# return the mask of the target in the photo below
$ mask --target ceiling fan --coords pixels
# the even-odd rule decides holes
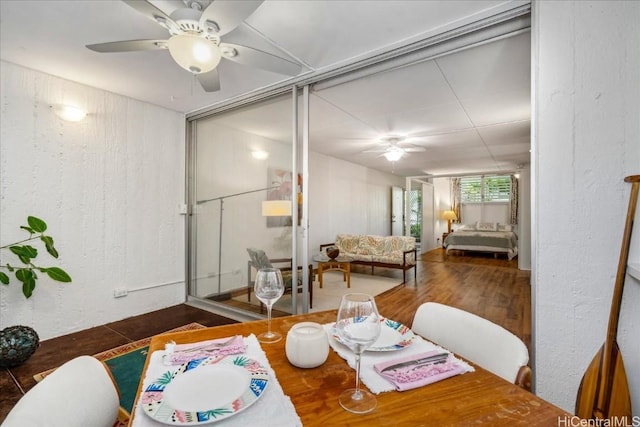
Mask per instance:
[[[389,161],[394,162],[398,160],[407,153],[414,152],[423,152],[427,150],[424,147],[418,146],[405,141],[406,137],[393,136],[382,138],[378,143],[381,147],[363,151],[363,153],[383,153],[379,155],[384,157]]]
[[[147,0],[122,0],[123,2],[166,29],[171,36],[168,40],[132,40],[86,45],[91,50],[102,53],[157,50],[168,49],[172,57],[178,65],[194,74],[206,92],[214,92],[220,90],[220,81],[217,66],[222,58],[285,75],[297,75],[301,70],[301,65],[257,49],[246,46],[221,42],[221,37],[233,30],[255,11],[264,0],[245,0],[241,1],[219,0],[168,0],[163,2],[178,5],[176,9],[168,15]]]

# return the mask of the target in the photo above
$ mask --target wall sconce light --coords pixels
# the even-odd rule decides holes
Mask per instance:
[[[453,210],[448,210],[443,213],[443,219],[446,219],[448,222],[448,233],[451,233],[451,224],[453,220],[457,220],[457,216]]]
[[[86,117],[87,113],[82,109],[78,107],[67,105],[53,105],[49,107],[54,111],[57,116],[64,120],[74,122],[80,121]]]
[[[292,205],[291,201],[287,200],[268,200],[262,202],[262,216],[292,216]]]
[[[252,157],[259,160],[264,160],[268,158],[269,157],[269,153],[265,151],[257,150],[256,151],[252,151]]]

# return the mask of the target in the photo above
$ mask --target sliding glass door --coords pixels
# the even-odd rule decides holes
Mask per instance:
[[[298,244],[294,240],[302,220],[302,210],[297,206],[302,187],[302,174],[299,170],[298,151],[294,143],[294,110],[291,92],[264,101],[192,121],[189,128],[190,133],[191,165],[190,190],[192,211],[190,218],[190,266],[189,295],[201,301],[245,314],[258,316],[265,313],[265,309],[253,294],[252,289],[257,267],[270,263],[283,271],[289,290],[298,288],[303,282],[303,271],[294,272],[298,258],[292,249]],[[287,292],[273,309],[287,314],[303,310],[299,303],[294,306],[295,292]],[[256,266],[256,259],[264,264]]]
[[[527,109],[512,108],[508,97],[496,97],[496,90],[484,84],[485,76],[494,76],[498,71],[512,67],[511,57],[516,53],[521,68],[527,68],[523,47],[529,46],[529,36],[519,20],[511,24],[479,31],[470,25],[468,34],[442,44],[424,39],[424,46],[388,59],[365,61],[343,69],[315,72],[296,81],[303,89],[272,87],[239,97],[188,118],[189,150],[189,298],[262,316],[265,312],[251,292],[256,263],[250,264],[250,254],[265,254],[261,258],[291,260],[281,268],[292,267],[290,290],[302,285],[303,298],[296,292],[286,294],[275,308],[284,313],[306,311],[311,276],[308,266],[324,245],[335,241],[337,234],[390,235],[393,215],[401,218],[404,214],[392,211],[392,187],[405,189],[404,228],[394,232],[417,236],[423,253],[437,246],[445,223],[439,220],[441,211],[448,210],[432,186],[433,176],[454,173],[459,164],[484,170],[488,167],[503,168],[528,143],[526,136],[514,142],[502,134],[527,127]],[[273,216],[262,202],[288,202],[292,212]],[[474,108],[481,126],[475,125],[457,93],[465,94],[465,101]],[[496,119],[488,116],[476,101],[481,96],[489,99]],[[524,77],[511,82],[515,94],[529,90]],[[498,164],[496,158],[485,154],[492,143],[496,152],[511,156]],[[461,64],[470,64],[481,58],[479,72]],[[421,178],[414,187],[408,177]]]

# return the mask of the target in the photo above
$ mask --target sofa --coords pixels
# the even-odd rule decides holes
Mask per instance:
[[[320,245],[320,251],[327,247],[334,246],[338,248],[340,252],[340,256],[346,256],[352,259],[351,264],[364,265],[371,266],[371,273],[374,274],[374,267],[394,268],[403,270],[403,283],[406,283],[406,271],[412,268],[414,269],[414,281],[416,278],[416,263],[417,257],[416,242],[414,237],[402,236],[386,236],[364,235],[337,234],[335,242]]]

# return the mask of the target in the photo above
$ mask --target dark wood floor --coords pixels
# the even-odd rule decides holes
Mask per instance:
[[[477,314],[503,326],[521,338],[530,349],[531,333],[530,288],[530,273],[517,270],[517,260],[508,261],[504,257],[496,258],[489,254],[465,254],[445,256],[440,248],[424,255],[418,264],[416,285],[412,274],[408,274],[408,282],[375,298],[382,315],[410,325],[416,308],[423,302],[434,301],[454,306]],[[19,367],[0,370],[0,422],[2,422],[11,408],[24,393],[36,384],[33,375],[45,370],[56,367],[68,360],[82,354],[94,354],[193,322],[208,326],[230,323],[235,321],[186,305],[172,307],[41,342],[41,346],[29,360]],[[402,278],[402,271],[376,268],[376,274]],[[371,271],[368,267],[353,266],[353,271],[366,274]]]

